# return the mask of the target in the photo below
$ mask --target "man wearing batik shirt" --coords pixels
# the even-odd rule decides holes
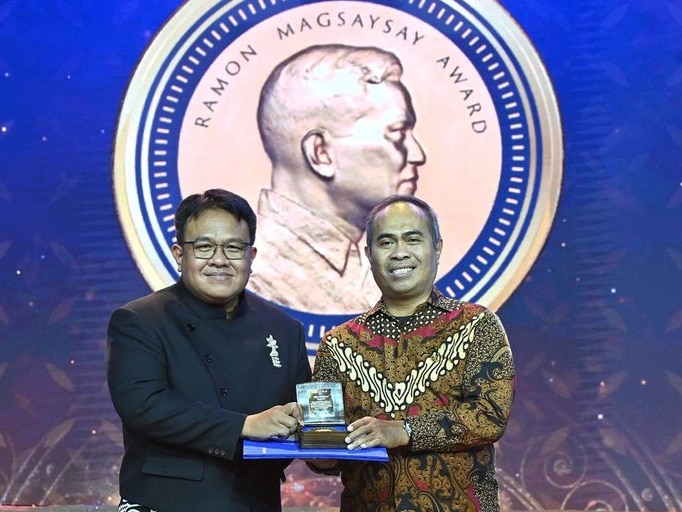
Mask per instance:
[[[312,469],[327,473],[340,472],[344,487],[340,507],[341,512],[360,511],[499,511],[498,486],[495,477],[495,455],[493,445],[504,433],[513,400],[515,377],[511,351],[504,329],[497,316],[483,306],[445,297],[434,286],[442,246],[437,217],[429,205],[412,196],[391,196],[378,205],[367,218],[367,253],[374,278],[382,293],[382,298],[371,310],[327,332],[320,343],[312,380],[342,382],[344,390],[344,404],[349,433],[346,440],[349,449],[383,446],[389,451],[389,462],[318,460],[307,461]]]

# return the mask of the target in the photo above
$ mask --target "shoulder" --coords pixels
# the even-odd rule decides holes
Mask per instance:
[[[458,316],[462,319],[462,324],[467,324],[475,329],[475,335],[477,338],[484,339],[495,345],[502,344],[508,344],[507,336],[503,325],[498,315],[486,306],[474,303],[459,301],[459,312]]]
[[[350,338],[358,337],[360,332],[363,330],[367,319],[367,313],[362,314],[357,316],[333,327],[325,332],[322,337],[323,340],[340,339],[348,340]]]
[[[176,285],[172,285],[168,287],[135,299],[115,309],[111,315],[110,322],[113,326],[121,323],[138,322],[152,323],[165,322],[182,308],[177,292]]]
[[[440,293],[433,298],[432,305],[443,310],[459,315],[463,314],[467,317],[489,317],[489,319],[497,319],[497,315],[487,307],[483,305],[454,298],[445,297]]]
[[[499,336],[506,337],[502,323],[498,315],[486,306],[476,303],[453,298],[446,297],[441,294],[437,294],[433,299],[430,305],[442,311],[441,319],[447,319],[448,323],[451,322],[459,328],[466,326],[473,327],[480,333],[484,332],[488,334],[494,333]]]
[[[178,301],[178,296],[177,285],[174,284],[164,288],[153,292],[147,295],[134,299],[120,307],[119,309],[125,309],[140,312],[162,308],[171,303]]]

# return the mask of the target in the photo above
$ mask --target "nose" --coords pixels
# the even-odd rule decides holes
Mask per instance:
[[[226,266],[231,264],[231,260],[226,257],[223,246],[218,246],[214,254],[209,261],[212,265],[217,266]]]
[[[426,161],[426,156],[421,145],[417,140],[412,131],[410,131],[406,139],[407,158],[408,162],[416,166],[422,166]]]
[[[398,240],[395,244],[394,248],[391,254],[391,258],[398,260],[404,259],[409,257],[407,246],[408,248],[406,241]]]

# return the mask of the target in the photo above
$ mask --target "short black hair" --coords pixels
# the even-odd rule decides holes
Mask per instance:
[[[187,222],[197,217],[205,211],[213,209],[226,211],[232,215],[239,221],[243,220],[247,223],[251,245],[255,244],[257,221],[255,213],[247,201],[242,197],[232,192],[222,189],[210,189],[200,194],[193,194],[183,199],[178,206],[174,219],[177,243],[185,242],[185,230]]]
[[[396,194],[387,197],[374,207],[369,214],[366,221],[366,238],[368,247],[371,250],[373,239],[374,223],[378,214],[393,204],[402,202],[414,205],[424,212],[427,216],[429,220],[429,227],[435,247],[441,240],[441,236],[438,218],[432,207],[424,201],[412,195],[404,195]]]

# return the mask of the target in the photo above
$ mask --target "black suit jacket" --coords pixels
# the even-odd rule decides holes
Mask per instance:
[[[310,381],[311,376],[301,323],[247,291],[228,321],[223,308],[206,304],[190,294],[181,282],[130,303],[114,312],[109,323],[107,347],[107,377],[113,404],[122,421],[125,452],[120,470],[120,495],[130,501],[145,505],[162,512],[208,511],[281,510],[280,479],[288,462],[273,460],[243,461],[240,435],[246,416],[295,399],[295,383]]]

